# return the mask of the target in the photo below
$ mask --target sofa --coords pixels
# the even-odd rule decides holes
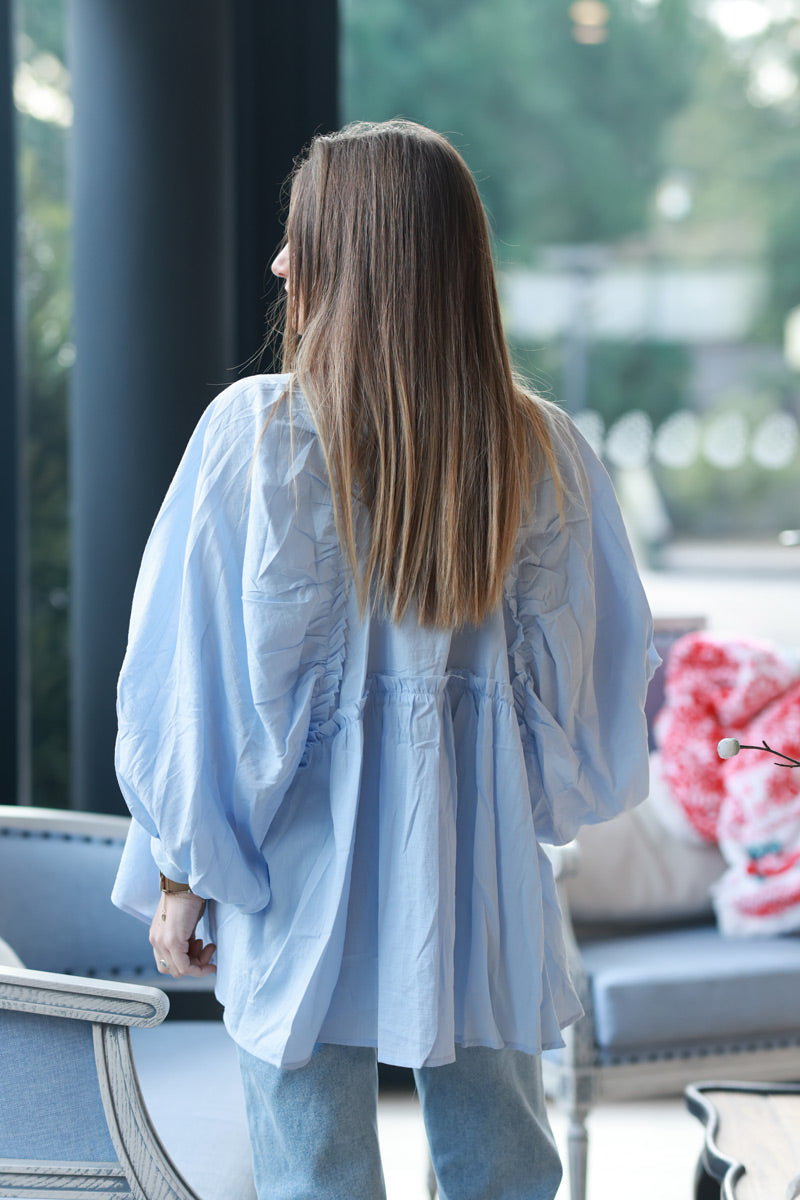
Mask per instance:
[[[728,865],[716,845],[688,841],[664,823],[657,789],[663,784],[655,771],[649,801],[605,825],[583,828],[573,845],[555,853],[570,965],[585,1011],[584,1017],[564,1032],[565,1048],[544,1054],[545,1089],[550,1097],[566,1109],[568,1116],[568,1164],[571,1200],[585,1200],[588,1150],[587,1116],[598,1103],[679,1095],[690,1083],[703,1080],[784,1081],[800,1079],[800,938],[797,934],[735,937],[721,933],[710,897]],[[684,623],[657,622],[657,645],[665,660],[688,630]],[[648,699],[650,726],[657,725],[664,684],[663,668],[654,679]]]

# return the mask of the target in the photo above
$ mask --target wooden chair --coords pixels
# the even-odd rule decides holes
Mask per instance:
[[[20,958],[0,945],[0,1197],[128,1197],[147,1200],[254,1200],[251,1161],[235,1048],[219,1021],[164,1021],[170,1004],[165,992],[151,984],[153,965],[146,929],[114,909],[108,899],[127,826],[124,818],[0,806],[0,934]]]

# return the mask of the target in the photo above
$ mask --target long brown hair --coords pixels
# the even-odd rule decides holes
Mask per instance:
[[[422,624],[445,629],[481,621],[499,604],[519,525],[536,475],[547,461],[559,487],[558,472],[548,425],[538,400],[515,382],[502,329],[487,223],[475,183],[463,159],[443,136],[412,122],[396,120],[379,124],[354,123],[335,134],[316,137],[293,173],[287,231],[289,254],[288,298],[284,337],[284,370],[292,372],[309,400],[326,455],[333,488],[338,535],[355,574],[362,611],[371,592],[384,598],[391,619],[398,622],[413,603]],[[358,558],[354,495],[369,512],[369,532]]]

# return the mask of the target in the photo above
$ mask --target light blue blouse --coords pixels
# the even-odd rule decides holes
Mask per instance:
[[[119,682],[117,776],[134,819],[113,894],[115,904],[149,923],[158,902],[158,868],[210,900],[207,933],[218,943],[216,988],[230,1033],[246,1050],[278,1066],[301,1066],[319,1041],[376,1047],[383,1062],[412,1066],[452,1062],[455,1044],[514,1047],[532,1053],[561,1044],[560,1029],[582,1012],[568,976],[552,870],[539,842],[564,843],[586,822],[604,821],[646,797],[648,783],[644,696],[655,663],[651,619],[609,478],[565,415],[547,407],[567,491],[562,526],[550,475],[535,484],[531,517],[520,529],[503,605],[480,626],[452,633],[422,629],[412,614],[396,626],[376,615],[361,619],[338,542],[324,457],[305,400],[280,401],[289,377],[261,375],[229,387],[205,412],[186,451],[146,547],[133,605],[128,648]]]

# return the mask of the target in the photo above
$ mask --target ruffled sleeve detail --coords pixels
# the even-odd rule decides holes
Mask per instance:
[[[335,708],[346,644],[345,585],[322,454],[302,397],[295,397],[292,413],[284,396],[287,377],[259,377],[228,388],[208,409],[193,435],[148,541],[135,593],[127,653],[119,682],[117,768],[120,785],[134,819],[150,836],[152,857],[168,877],[189,882],[198,894],[256,913],[270,902],[269,866],[261,850],[269,828],[299,765],[314,727],[329,720]],[[143,916],[132,877],[144,864],[129,860],[130,890],[122,873],[113,894],[115,902]]]
[[[644,702],[648,682],[659,661],[652,642],[652,618],[635,565],[611,482],[603,466],[574,427],[562,415],[553,421],[566,491],[562,526],[551,476],[543,476],[536,488],[530,522],[521,529],[515,561],[507,581],[506,596],[510,674],[521,732],[537,834],[542,841],[560,844],[570,840],[582,824],[603,821],[645,799],[648,789],[648,759]]]

